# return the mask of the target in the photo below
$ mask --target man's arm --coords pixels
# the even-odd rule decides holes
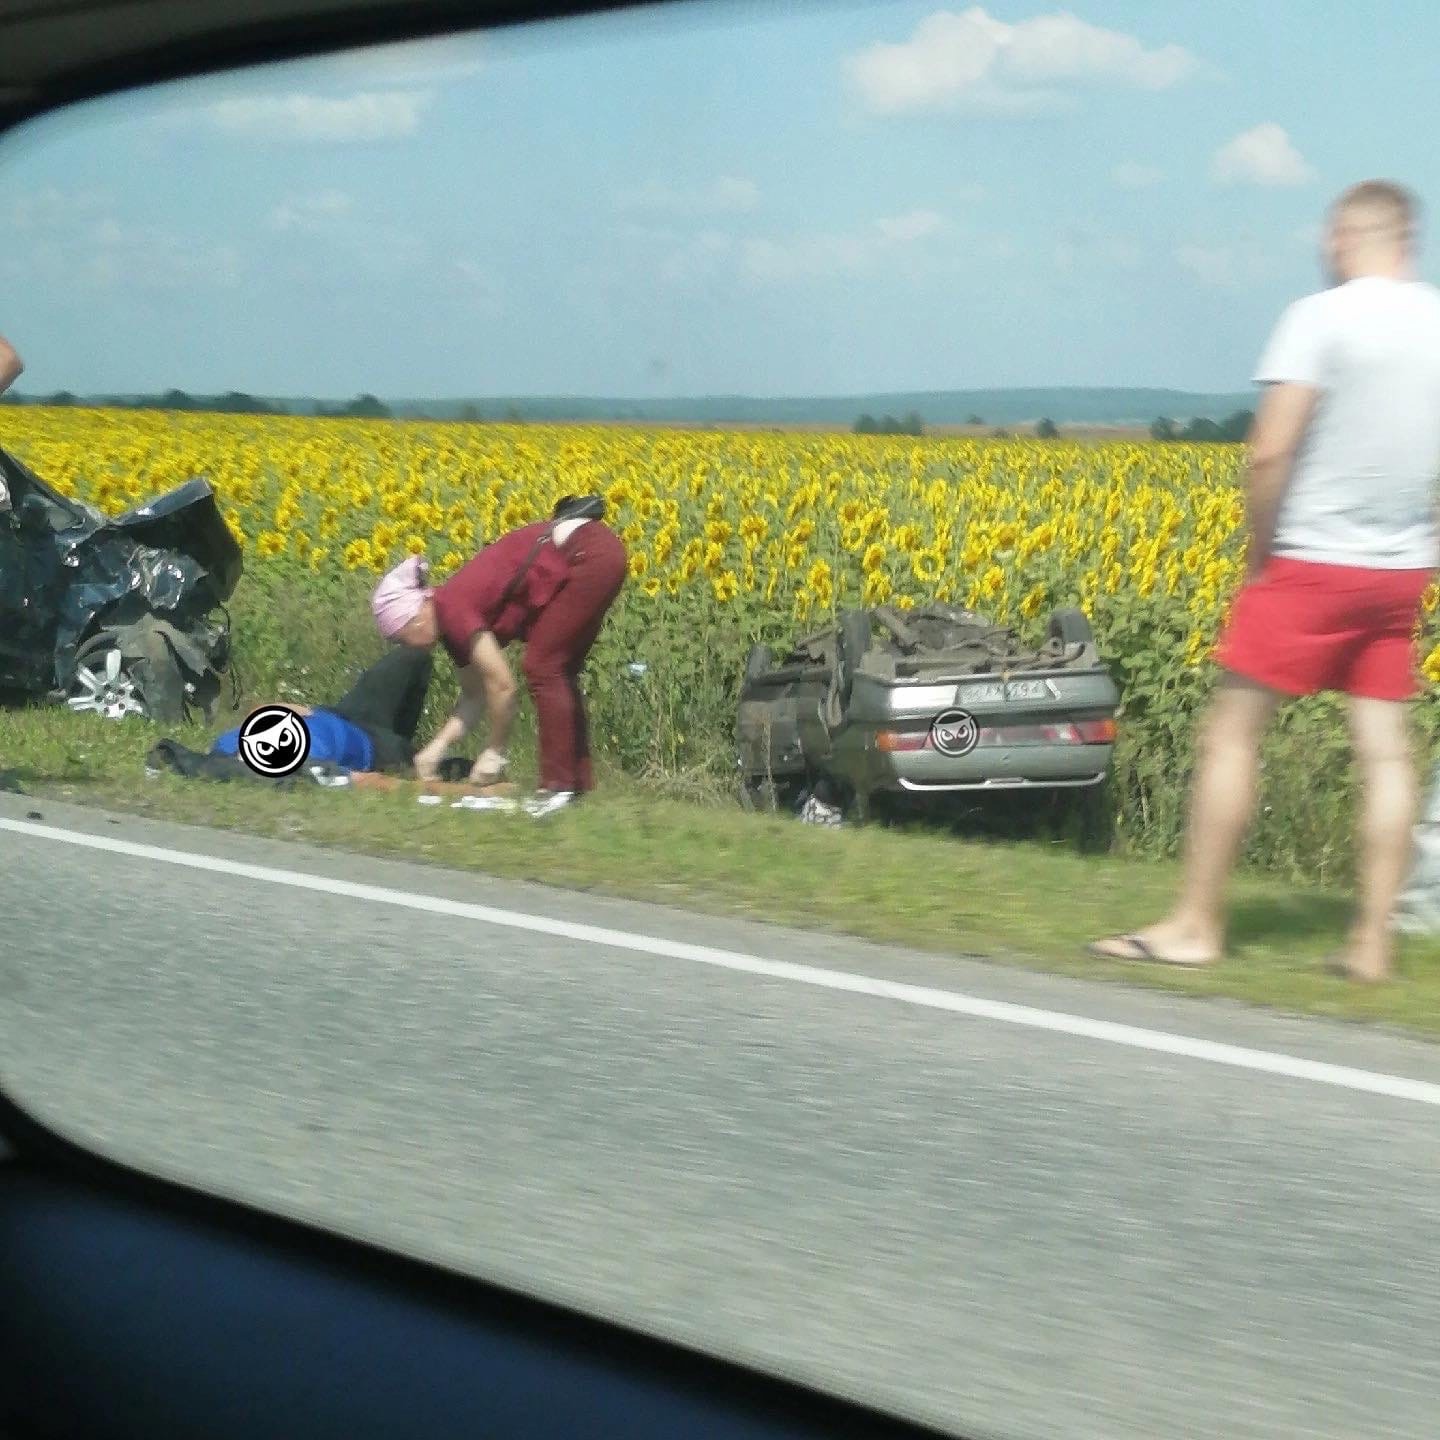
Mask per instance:
[[[24,366],[18,353],[4,337],[0,335],[0,394],[4,393],[23,372]]]
[[[1269,384],[1263,392],[1249,439],[1249,454],[1245,487],[1249,540],[1246,571],[1248,579],[1259,573],[1273,544],[1280,509],[1293,472],[1294,463],[1321,392],[1316,387],[1290,383]]]

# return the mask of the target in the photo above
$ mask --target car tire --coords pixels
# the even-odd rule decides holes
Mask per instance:
[[[115,720],[136,716],[147,717],[149,713],[136,660],[124,654],[118,639],[112,632],[101,631],[79,647],[75,653],[73,677],[65,698],[68,706],[73,712],[98,714],[105,718]]]
[[[71,710],[97,712],[114,719],[135,715],[162,723],[179,723],[185,718],[186,690],[181,667],[161,632],[144,618],[120,632],[102,629],[76,649],[76,675],[67,697]]]
[[[1080,645],[1084,646],[1093,644],[1095,639],[1092,625],[1087,615],[1078,607],[1064,607],[1054,611],[1050,617],[1049,636],[1066,646]]]

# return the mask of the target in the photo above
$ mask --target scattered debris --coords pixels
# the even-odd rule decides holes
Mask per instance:
[[[840,827],[843,822],[843,811],[839,806],[827,803],[814,794],[806,793],[803,798],[797,814],[803,823],[831,827]]]

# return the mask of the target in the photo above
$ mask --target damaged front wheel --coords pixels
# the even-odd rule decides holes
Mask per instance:
[[[73,682],[66,702],[72,711],[96,713],[108,719],[122,719],[132,715],[145,716],[147,712],[133,670],[112,638],[99,635],[77,654]]]

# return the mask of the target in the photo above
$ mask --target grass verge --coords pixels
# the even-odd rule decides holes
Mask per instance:
[[[159,733],[139,722],[116,724],[54,710],[0,712],[0,761],[34,796],[393,857],[828,931],[948,955],[984,955],[1003,963],[1202,996],[1222,996],[1292,1012],[1383,1023],[1440,1036],[1440,942],[1405,940],[1399,979],[1384,987],[1360,988],[1322,973],[1318,961],[1340,940],[1349,909],[1347,893],[1245,872],[1233,887],[1233,953],[1223,964],[1200,972],[1096,962],[1080,953],[1084,940],[1141,924],[1164,910],[1176,881],[1174,864],[1079,852],[1060,840],[966,840],[922,827],[818,829],[785,818],[750,815],[716,800],[681,800],[612,774],[589,804],[545,822],[419,806],[411,796],[299,788],[293,791],[145,777],[141,758]],[[203,732],[179,733],[184,742],[203,748]]]

